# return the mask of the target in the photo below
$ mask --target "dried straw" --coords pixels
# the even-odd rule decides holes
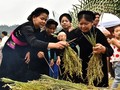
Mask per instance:
[[[97,83],[98,84],[103,80],[101,79],[105,76],[104,75],[102,71],[102,65],[103,67],[102,59],[100,54],[95,54],[93,53],[91,57],[89,63],[88,61],[87,74],[88,84],[94,86],[94,82],[96,79]],[[90,31],[90,36],[88,35],[84,35],[86,34],[82,33],[85,37],[92,45],[94,47],[96,44],[96,37],[97,33],[93,32],[92,34]]]
[[[67,48],[66,46],[63,56],[63,61],[64,65],[63,63],[64,72],[65,73],[63,73],[67,80],[71,81],[71,80],[73,77],[73,75],[80,76],[82,79],[82,62],[78,55],[77,54],[69,45]]]

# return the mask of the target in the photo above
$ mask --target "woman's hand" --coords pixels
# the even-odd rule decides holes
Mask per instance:
[[[110,41],[110,43],[114,45],[118,48],[120,48],[120,44],[116,38],[112,38]]]
[[[66,41],[67,37],[66,33],[65,32],[61,32],[57,35],[57,39],[61,41]]]
[[[27,65],[30,61],[30,52],[27,52],[25,56],[25,63],[27,63]]]
[[[67,43],[69,42],[64,41],[60,41],[56,43],[50,43],[48,44],[48,48],[53,49],[54,48],[58,49],[62,49],[70,44]]]
[[[59,49],[63,49],[63,48],[68,46],[69,45],[68,42],[64,41],[60,41],[56,43],[56,48]]]
[[[71,32],[73,29],[74,31],[74,28],[71,22],[71,25],[68,31]]]
[[[119,41],[115,38],[113,38],[109,41],[111,41],[111,44],[116,45],[116,43]]]
[[[105,53],[106,49],[106,47],[99,43],[98,42],[94,48],[93,46],[93,53],[97,54],[104,53]]]
[[[39,57],[37,58],[41,58],[40,59],[44,57],[44,52],[40,51],[39,51],[37,55]]]
[[[60,56],[58,56],[57,59],[56,64],[59,66],[61,62]]]
[[[52,67],[54,64],[54,60],[52,58],[50,61],[50,66]]]

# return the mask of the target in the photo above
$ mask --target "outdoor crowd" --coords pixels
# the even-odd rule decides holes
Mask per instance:
[[[72,82],[77,83],[83,83],[87,85],[88,85],[88,81],[86,77],[88,64],[91,54],[101,54],[102,62],[103,63],[102,67],[102,71],[104,75],[101,82],[97,84],[97,81],[94,81],[94,85],[97,87],[102,87],[106,88],[110,87],[111,90],[113,89],[117,89],[118,85],[120,82],[120,20],[117,16],[110,13],[101,13],[101,14],[94,12],[85,10],[78,12],[77,17],[76,17],[78,21],[78,27],[76,28],[75,29],[72,25],[72,18],[69,13],[63,13],[59,18],[59,22],[62,28],[61,30],[57,31],[58,22],[53,19],[49,19],[49,12],[46,8],[38,7],[29,15],[27,19],[29,21],[20,25],[11,33],[9,37],[7,36],[7,32],[5,31],[2,32],[2,39],[0,39],[0,51],[1,49],[0,56],[1,63],[0,70],[0,78],[5,77],[15,80],[19,81],[26,82],[30,80],[40,79],[40,75],[44,74],[52,77],[58,79],[66,80],[66,78],[63,74],[64,70],[63,65],[64,63],[62,59],[64,50],[65,47],[70,46],[78,55],[81,58],[82,62],[82,68],[83,78],[82,80],[79,76],[73,75]],[[94,46],[86,39],[85,35],[87,35],[91,37],[91,32],[92,34],[96,33],[96,45]],[[109,86],[108,76],[110,75],[114,80],[112,86]],[[4,85],[4,83],[0,82],[0,90],[2,90],[2,85]],[[76,39],[70,43],[69,42],[74,39]]]

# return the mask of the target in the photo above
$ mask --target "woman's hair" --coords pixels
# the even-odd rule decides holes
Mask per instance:
[[[95,18],[95,14],[91,11],[83,10],[84,11],[80,11],[77,15],[78,19],[79,22],[82,18],[86,18],[84,19],[90,22],[93,22]]]
[[[6,31],[2,31],[2,34],[5,36],[7,36],[8,33]]]
[[[49,19],[46,23],[45,27],[46,26],[48,29],[52,23],[53,24],[54,24],[57,28],[58,24],[55,20],[51,19]]]
[[[100,15],[98,12],[94,12],[95,16],[97,15],[101,16]]]
[[[32,21],[33,16],[37,17],[38,16],[42,13],[47,13],[45,14],[49,15],[49,11],[47,9],[40,7],[37,8],[28,16],[27,20]]]
[[[68,13],[66,13],[62,14],[59,18],[59,22],[61,22],[62,18],[65,17],[71,22],[72,22],[72,18],[71,17]]]

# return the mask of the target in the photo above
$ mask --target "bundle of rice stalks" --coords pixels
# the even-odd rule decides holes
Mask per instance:
[[[42,75],[40,79],[39,80],[35,80],[27,82],[22,82],[16,81],[6,78],[2,78],[2,81],[6,83],[7,84],[3,87],[7,87],[6,86],[10,88],[10,90],[98,90],[97,88],[90,86],[92,87],[89,87],[83,84],[77,84],[62,80],[58,80],[45,75]],[[90,88],[92,89],[89,89]]]
[[[70,80],[74,77],[72,76],[75,75],[82,78],[82,61],[74,50],[69,46],[67,47],[66,47],[64,52],[63,55],[63,60],[62,58],[63,62],[63,65],[64,71],[63,75],[65,76],[67,80],[72,81]]]
[[[100,54],[96,54],[92,53],[92,55],[89,62],[88,61],[87,74],[88,84],[93,86],[94,84],[95,79],[97,81],[97,85],[98,84],[101,82],[104,75],[102,71],[102,68],[103,64],[102,63],[102,59]],[[85,35],[83,32],[83,34],[87,40],[91,43],[94,48],[96,44],[96,37],[97,33],[93,32],[95,33],[91,33],[90,31],[90,37],[89,35]]]

